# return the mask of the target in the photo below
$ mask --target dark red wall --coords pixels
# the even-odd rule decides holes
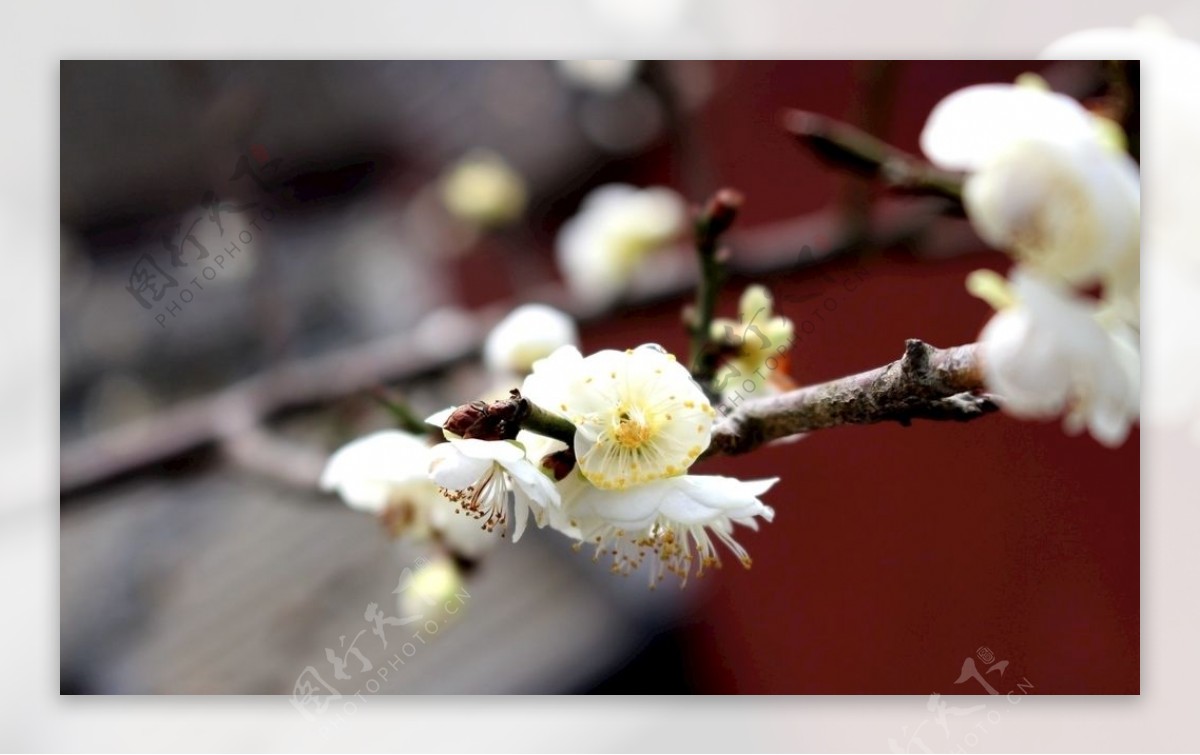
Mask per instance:
[[[1030,423],[994,416],[966,425],[935,423],[826,430],[797,443],[705,463],[695,471],[752,477],[780,475],[783,479],[766,497],[777,513],[776,522],[741,538],[755,559],[751,573],[732,564],[698,584],[706,599],[682,629],[692,675],[701,690],[752,693],[881,693],[978,692],[977,686],[954,686],[964,659],[983,645],[1010,662],[1003,685],[1024,676],[1039,693],[1137,693],[1139,685],[1139,445],[1136,431],[1120,450],[1106,450],[1088,437],[1067,438],[1056,423]],[[791,145],[778,128],[778,114],[786,105],[842,116],[850,105],[856,71],[849,62],[717,64],[718,93],[699,122],[719,183],[736,186],[747,194],[746,227],[819,208],[835,194],[833,175]],[[782,307],[798,323],[813,321],[794,351],[794,373],[807,383],[877,366],[900,356],[905,338],[919,337],[941,347],[973,341],[990,312],[965,292],[963,278],[976,267],[1008,268],[1007,258],[980,248],[979,253],[939,262],[919,262],[902,252],[886,253],[861,263],[867,275],[854,291],[828,286],[837,308],[812,317],[815,302]],[[980,81],[1005,81],[1040,64],[1006,62],[904,63],[898,73],[889,140],[915,152],[917,135],[931,106],[953,89]],[[675,303],[584,330],[585,351],[656,340],[681,353],[686,349]],[[810,290],[816,273],[769,279],[781,301]],[[665,152],[650,161],[643,182],[675,180],[679,168]],[[727,290],[721,306],[732,313],[742,282]]]

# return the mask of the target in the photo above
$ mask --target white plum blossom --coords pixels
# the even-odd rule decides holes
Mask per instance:
[[[1153,202],[1148,204],[1144,236],[1146,252],[1144,266],[1150,295],[1143,304],[1154,327],[1146,333],[1146,371],[1145,416],[1147,423],[1189,428],[1195,442],[1200,444],[1200,382],[1193,377],[1200,372],[1200,339],[1195,338],[1195,323],[1200,322],[1200,215],[1196,212],[1193,185],[1194,169],[1200,162],[1200,43],[1174,34],[1162,21],[1147,18],[1133,28],[1107,28],[1079,31],[1053,43],[1041,55],[1047,59],[1140,60],[1142,147],[1141,158]],[[1127,320],[1138,305],[1135,299],[1120,311]]]
[[[1115,125],[1093,116],[1072,98],[1030,85],[985,84],[968,87],[946,97],[932,111],[921,136],[921,147],[933,162],[945,168],[968,171],[962,194],[967,213],[976,231],[988,244],[1011,253],[1019,262],[1072,285],[1088,286],[1102,281],[1106,287],[1127,293],[1136,280],[1140,225],[1140,192],[1137,166],[1112,137]]]
[[[351,508],[376,515],[393,536],[419,540],[440,539],[457,553],[472,558],[480,556],[498,542],[498,537],[482,529],[474,519],[454,512],[455,505],[444,497],[428,475],[431,449],[422,437],[398,431],[380,431],[355,440],[338,449],[327,462],[319,482],[322,490],[336,493]]]
[[[721,564],[715,542],[724,543],[745,567],[751,558],[732,536],[735,524],[757,529],[757,518],[771,521],[775,512],[759,499],[777,480],[740,481],[733,478],[687,474],[688,469],[709,443],[715,411],[686,369],[657,345],[646,345],[627,351],[602,351],[584,358],[576,349],[566,346],[536,364],[520,390],[523,396],[571,421],[576,427],[573,449],[577,465],[557,483],[562,507],[549,522],[550,526],[596,547],[595,558],[611,554],[613,571],[625,574],[638,567],[649,553],[656,557],[649,573],[652,586],[670,571],[685,580],[690,572]]]
[[[541,304],[526,304],[516,308],[491,330],[484,343],[484,361],[489,371],[497,375],[527,375],[532,368],[533,363],[547,356],[563,345],[579,346],[579,335],[574,320],[568,315],[552,307]]]
[[[578,213],[564,224],[556,239],[556,251],[558,266],[573,294],[585,303],[594,305],[610,303],[618,297],[651,256],[663,250],[680,235],[687,217],[686,205],[677,192],[664,188],[640,189],[624,184],[611,184],[594,189],[584,201]]]
[[[1012,275],[1010,287],[996,274],[985,270],[973,275],[968,287],[999,310],[980,335],[981,361],[987,386],[1000,397],[1003,408],[1014,416],[1031,419],[1050,418],[1065,414],[1064,426],[1073,434],[1086,428],[1097,441],[1112,447],[1121,445],[1138,414],[1140,382],[1139,352],[1134,331],[1090,301],[1034,273],[1018,268]]]
[[[521,537],[531,510],[539,522],[546,520],[546,510],[561,506],[560,496],[553,483],[527,455],[525,449],[519,441],[468,439],[452,439],[433,447],[428,468],[429,476],[462,511],[482,521],[486,531],[507,531],[510,501],[513,508],[515,524],[513,535],[514,542]]]
[[[478,150],[465,155],[448,169],[441,182],[442,199],[448,210],[460,219],[482,227],[502,226],[517,220],[524,210],[527,200],[527,191],[524,180],[502,157],[492,151]]]
[[[684,473],[709,444],[715,411],[699,386],[674,356],[651,344],[624,351],[604,350],[584,358],[576,349],[567,346],[537,365],[525,383],[521,393],[546,409],[568,418],[576,427],[574,450],[579,470],[594,487],[620,489]]]

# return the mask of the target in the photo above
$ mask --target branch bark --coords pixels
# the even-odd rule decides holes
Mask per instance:
[[[720,453],[731,455],[747,453],[772,440],[820,429],[846,425],[859,425],[895,421],[907,427],[914,419],[949,421],[970,421],[999,409],[994,397],[981,393],[984,387],[976,343],[939,350],[917,339],[909,339],[902,358],[880,368],[771,397],[749,401],[727,414],[714,429],[711,445],[704,456]]]

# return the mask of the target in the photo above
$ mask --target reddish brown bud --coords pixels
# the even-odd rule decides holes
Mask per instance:
[[[700,220],[709,236],[714,238],[724,233],[732,226],[743,203],[743,197],[741,193],[727,188],[718,191],[711,197],[703,208]]]
[[[512,398],[489,403],[478,401],[461,406],[453,412],[443,427],[448,431],[465,439],[498,440],[510,440],[516,437],[521,421],[528,412],[528,405],[520,396],[519,392],[514,390]]]

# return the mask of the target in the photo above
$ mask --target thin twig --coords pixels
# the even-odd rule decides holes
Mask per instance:
[[[961,208],[962,192],[962,175],[942,170],[916,157],[904,152],[853,126],[829,117],[805,111],[792,110],[785,113],[784,126],[799,143],[825,162],[869,178],[879,180],[891,190],[907,194],[939,196],[954,201]]]
[[[902,358],[882,367],[817,385],[805,387],[767,398],[751,400],[732,410],[716,426],[706,456],[718,453],[733,455],[747,453],[772,440],[820,429],[853,424],[858,425],[894,421],[906,426],[916,419],[947,421],[968,421],[996,411],[998,406],[993,397],[982,393],[984,386],[977,345],[973,344],[939,350],[917,339],[909,339]]]
[[[696,289],[696,304],[685,316],[690,330],[690,369],[697,382],[709,391],[718,366],[719,351],[711,336],[711,328],[717,299],[725,274],[725,263],[728,255],[722,251],[721,240],[735,220],[743,200],[738,192],[723,188],[713,196],[699,213],[696,221],[695,240],[700,272],[700,279]]]
[[[370,393],[372,399],[383,407],[390,413],[400,429],[413,434],[427,434],[431,427],[424,420],[420,419],[404,401],[395,399],[389,396],[385,388],[379,387]]]

